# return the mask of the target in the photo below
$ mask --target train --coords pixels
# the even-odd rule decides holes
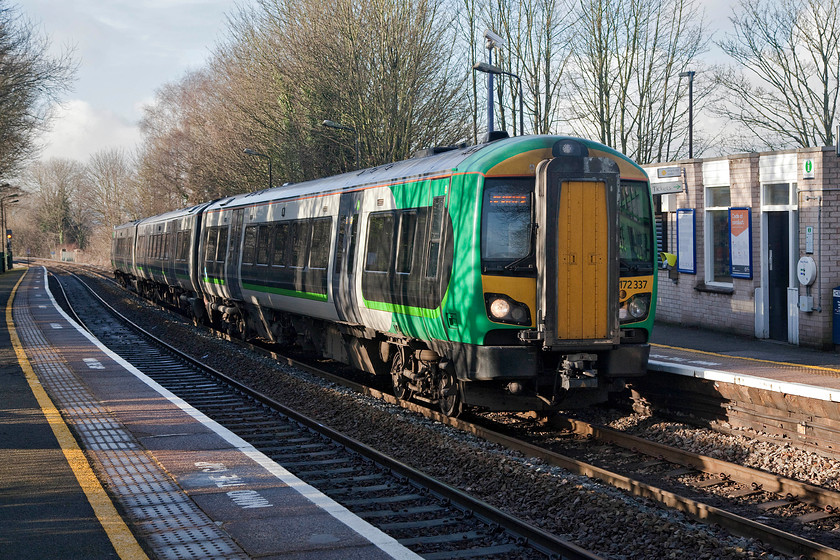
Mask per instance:
[[[198,323],[211,325],[235,337],[298,347],[389,380],[396,398],[421,400],[452,417],[468,409],[545,412],[600,403],[646,372],[656,299],[658,254],[650,184],[645,170],[624,155],[595,141],[560,135],[503,137],[478,144],[428,149],[407,160],[319,179],[233,195],[114,227],[111,258],[116,280],[145,297],[178,306]]]

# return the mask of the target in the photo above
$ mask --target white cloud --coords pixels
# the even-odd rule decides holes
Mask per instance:
[[[73,159],[86,163],[91,154],[100,150],[119,148],[133,150],[142,139],[137,123],[128,122],[111,111],[95,109],[86,101],[76,99],[66,102],[56,109],[51,129],[43,135],[40,142],[44,147],[41,157],[46,160],[53,157]]]

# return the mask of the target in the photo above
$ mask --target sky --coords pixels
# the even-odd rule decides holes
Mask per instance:
[[[64,95],[62,103],[56,110],[51,131],[41,138],[43,149],[42,158],[59,157],[87,162],[90,155],[100,150],[115,148],[133,149],[142,139],[138,127],[143,105],[151,103],[160,86],[180,79],[189,71],[201,68],[224,35],[228,16],[235,8],[234,0],[11,0],[10,4],[35,25],[40,35],[49,37],[52,52],[57,53],[72,47],[78,67],[72,90]]]
[[[54,53],[71,46],[79,66],[72,91],[64,95],[62,105],[57,108],[51,131],[41,138],[43,159],[54,157],[74,159],[85,163],[91,154],[101,150],[116,148],[131,150],[140,143],[141,137],[138,126],[143,106],[152,102],[156,91],[166,83],[177,81],[189,71],[201,68],[209,58],[214,48],[225,36],[227,17],[237,6],[236,0],[9,0],[26,18],[35,23],[40,34],[49,37]],[[714,29],[725,28],[733,0],[698,0],[698,5],[704,9],[707,23]]]

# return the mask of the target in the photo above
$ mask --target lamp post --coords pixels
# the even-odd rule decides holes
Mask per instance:
[[[3,261],[0,265],[0,272],[3,272],[12,268],[11,248],[11,239],[8,237],[6,215],[6,205],[10,204],[19,203],[18,199],[8,201],[6,200],[20,195],[18,193],[14,193],[1,197],[0,198],[0,219],[3,238]]]
[[[350,132],[354,134],[355,146],[355,165],[356,169],[359,169],[360,165],[359,135],[355,128],[349,126],[343,125],[331,120],[323,120],[322,126],[339,130],[342,130]]]
[[[678,77],[682,78],[684,77],[688,78],[689,98],[689,127],[688,131],[689,135],[689,159],[693,159],[693,82],[695,71],[686,71],[680,73]]]
[[[474,65],[472,69],[487,73],[491,76],[497,74],[511,76],[517,80],[519,86],[520,122],[520,136],[524,135],[524,117],[523,92],[522,83],[520,77],[516,74],[508,72],[490,64],[479,62]],[[492,126],[490,130],[492,131]]]
[[[271,188],[273,183],[272,170],[272,165],[271,158],[267,155],[260,153],[248,148],[244,149],[244,153],[249,155],[266,158],[268,162],[269,175],[268,188]]]
[[[492,66],[492,56],[494,48],[500,48],[505,45],[505,40],[500,36],[491,30],[487,29],[484,33],[485,41],[485,45],[488,51],[488,57],[487,66]],[[494,73],[488,73],[487,87],[488,95],[487,120],[488,120],[488,134],[494,131],[494,101],[493,97],[494,87]]]

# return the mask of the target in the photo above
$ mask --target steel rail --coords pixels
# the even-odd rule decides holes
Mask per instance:
[[[120,313],[100,297],[86,282],[72,272],[72,276],[79,280],[101,304],[136,331],[195,366],[203,369],[258,401],[273,408],[299,423],[320,433],[362,456],[366,457],[408,480],[419,488],[424,487],[441,497],[470,511],[486,522],[504,527],[525,540],[538,550],[554,558],[565,560],[603,560],[599,556],[555,535],[531,525],[487,503],[432,477],[331,428],[322,423],[276,401],[270,397],[252,388],[188,355],[144,329]],[[289,364],[301,367],[296,361],[288,359]],[[316,373],[316,368],[306,367],[307,372]]]
[[[682,450],[608,428],[566,417],[556,419],[554,426],[566,427],[578,435],[591,436],[600,441],[635,450],[652,457],[660,457],[669,462],[678,464],[711,474],[725,474],[730,479],[741,484],[749,485],[753,483],[761,485],[761,490],[783,495],[791,494],[800,501],[824,508],[840,509],[840,493],[757,469]]]
[[[628,492],[632,495],[654,500],[705,522],[719,524],[739,536],[758,539],[771,546],[780,553],[792,555],[803,555],[818,560],[840,560],[840,551],[792,534],[751,520],[744,517],[653,486],[632,478],[563,455],[494,431],[474,423],[445,416],[418,404],[397,399],[391,395],[343,378],[275,352],[241,342],[221,333],[215,333],[219,337],[254,349],[277,360],[347,387],[357,392],[384,400],[494,443],[522,453],[527,456],[540,459],[551,465],[562,467],[573,473],[595,478]]]

